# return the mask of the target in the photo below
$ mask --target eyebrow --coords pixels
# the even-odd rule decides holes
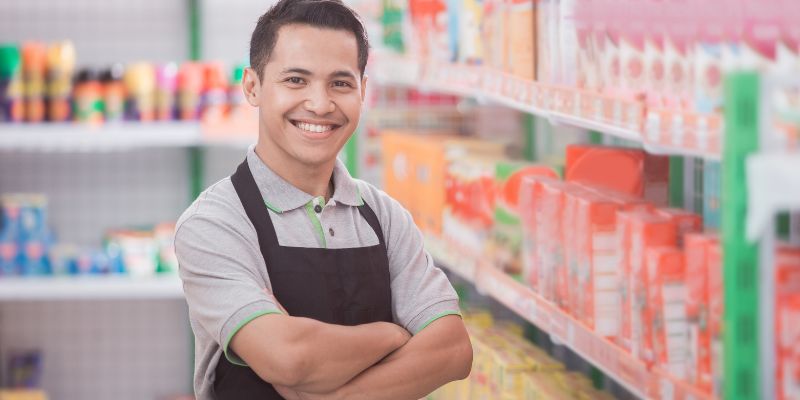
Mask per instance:
[[[302,68],[295,67],[293,68],[288,68],[283,70],[282,73],[283,75],[292,74],[294,73],[306,76],[311,76],[314,74],[310,71]],[[352,72],[345,70],[339,70],[330,74],[329,78],[349,78],[355,80],[356,76]]]

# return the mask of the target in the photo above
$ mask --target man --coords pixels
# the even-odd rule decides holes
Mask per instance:
[[[354,12],[337,0],[281,0],[260,18],[251,38],[250,63],[242,83],[248,103],[259,108],[259,138],[235,173],[207,189],[181,217],[176,230],[176,249],[196,343],[195,393],[199,399],[419,399],[446,382],[465,378],[471,369],[472,349],[459,313],[456,292],[423,248],[423,238],[406,210],[380,190],[352,178],[336,156],[356,128],[365,96],[368,44],[362,24]]]

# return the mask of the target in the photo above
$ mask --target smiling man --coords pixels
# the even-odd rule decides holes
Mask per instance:
[[[178,221],[176,248],[196,342],[195,391],[198,399],[419,399],[446,382],[467,377],[471,367],[472,349],[459,313],[457,297],[451,285],[423,248],[423,239],[408,213],[396,201],[372,186],[351,177],[336,156],[357,127],[364,100],[367,78],[364,73],[369,48],[363,26],[355,13],[337,0],[281,0],[260,18],[251,38],[250,63],[242,83],[248,103],[259,108],[259,139],[234,174],[206,189]]]

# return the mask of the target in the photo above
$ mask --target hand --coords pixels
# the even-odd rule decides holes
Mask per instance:
[[[330,393],[326,394],[320,394],[301,392],[291,388],[277,385],[273,385],[277,392],[283,397],[287,400],[338,400],[342,398],[335,392]]]

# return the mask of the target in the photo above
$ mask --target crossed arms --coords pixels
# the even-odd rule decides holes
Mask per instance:
[[[279,314],[270,314],[254,319],[235,334],[230,343],[231,349],[249,365],[262,379],[273,384],[283,397],[294,400],[353,399],[370,399],[415,400],[423,397],[438,387],[448,382],[466,378],[469,374],[472,362],[472,348],[465,328],[459,316],[450,315],[439,318],[413,337],[404,328],[391,323],[379,322],[350,327],[323,323],[315,320]],[[270,341],[262,340],[268,333]]]

